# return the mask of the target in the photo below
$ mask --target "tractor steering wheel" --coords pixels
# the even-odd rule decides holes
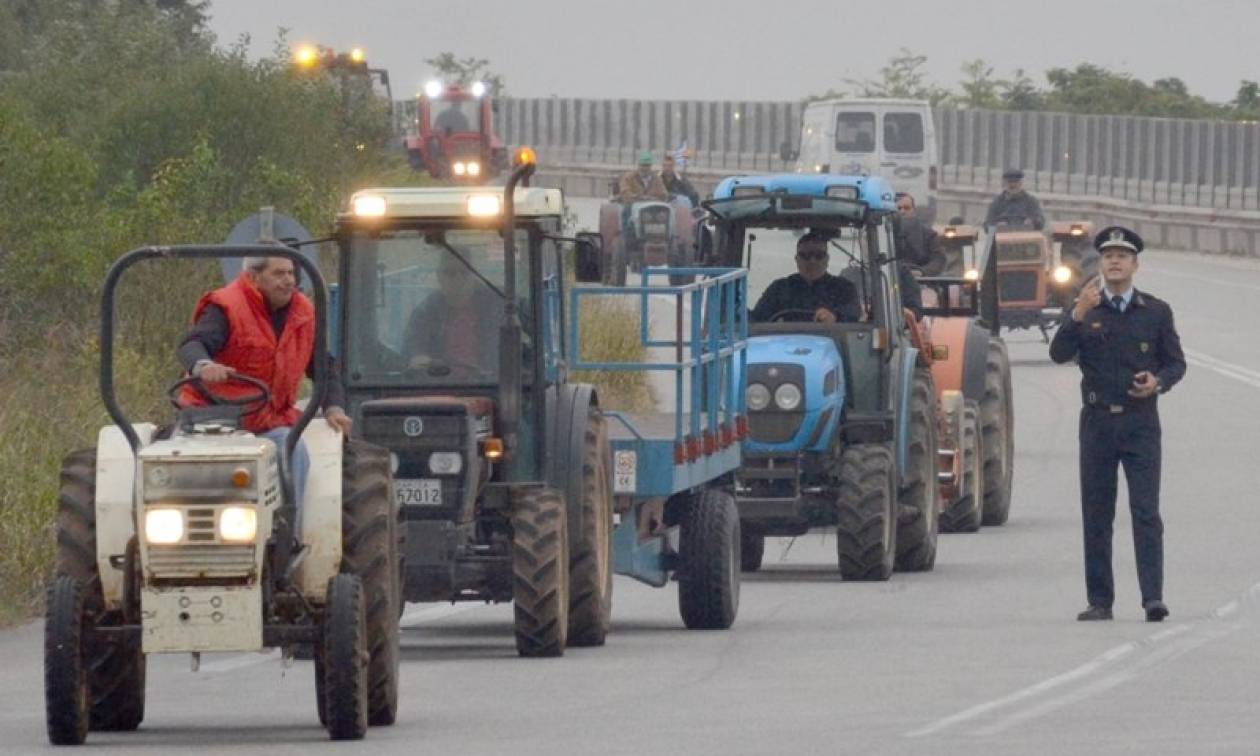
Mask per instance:
[[[791,308],[779,311],[770,317],[768,322],[814,322],[817,309],[812,310],[801,308]],[[802,315],[806,316],[806,320],[789,319],[789,316]]]
[[[177,381],[168,388],[167,395],[175,409],[183,409],[178,399],[179,392],[185,386],[190,386],[211,405],[248,408],[241,412],[242,417],[256,413],[265,407],[271,398],[271,388],[262,381],[250,376],[233,371],[229,373],[228,381],[234,381],[254,386],[258,391],[239,397],[224,397],[214,393],[200,377],[187,376]]]

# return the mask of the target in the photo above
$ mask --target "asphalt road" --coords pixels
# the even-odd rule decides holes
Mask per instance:
[[[1076,623],[1074,614],[1084,606],[1076,462],[1077,370],[1051,365],[1041,338],[1028,331],[1011,334],[1017,417],[1015,496],[1009,525],[970,535],[942,535],[936,570],[876,584],[842,583],[834,566],[834,540],[823,535],[769,542],[764,572],[745,578],[738,621],[730,631],[686,632],[677,614],[676,587],[652,589],[619,577],[615,586],[613,632],[604,648],[570,650],[562,660],[523,660],[513,653],[510,606],[411,605],[405,618],[401,712],[394,728],[373,728],[363,743],[330,744],[316,721],[311,663],[299,662],[286,670],[274,655],[227,655],[204,658],[201,673],[191,674],[185,656],[150,659],[146,721],[135,734],[91,733],[88,744],[118,753],[631,754],[911,753],[920,754],[1260,754],[1256,701],[1260,696],[1260,509],[1256,505],[1260,427],[1260,345],[1250,321],[1259,315],[1260,266],[1193,256],[1144,252],[1137,285],[1172,302],[1191,364],[1185,381],[1161,401],[1165,443],[1163,512],[1166,526],[1166,597],[1173,615],[1159,626],[1141,621],[1127,512],[1118,516],[1115,555],[1118,598],[1114,623]],[[39,623],[0,633],[0,754],[45,751]]]

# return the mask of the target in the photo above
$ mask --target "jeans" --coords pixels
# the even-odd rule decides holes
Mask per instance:
[[[295,498],[294,506],[295,512],[294,533],[300,540],[302,506],[306,484],[306,480],[310,466],[309,454],[303,441],[299,440],[294,450],[294,454],[289,466],[292,474]],[[284,454],[285,442],[291,428],[286,426],[275,428],[258,435],[274,442],[280,454]]]

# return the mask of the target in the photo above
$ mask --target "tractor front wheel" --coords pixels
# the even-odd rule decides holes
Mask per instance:
[[[87,659],[85,651],[90,625],[87,614],[83,586],[72,576],[58,575],[49,588],[46,608],[44,660],[46,719],[49,741],[55,745],[79,745],[85,741],[90,721],[90,704]]]
[[[526,657],[551,657],[563,655],[566,646],[569,621],[569,554],[565,500],[555,489],[540,489],[523,494],[516,499],[512,518],[513,540],[513,594],[516,644],[519,655]]]
[[[837,546],[839,569],[844,580],[878,581],[887,580],[892,574],[896,549],[897,529],[895,519],[897,503],[894,491],[893,454],[886,444],[855,444],[845,449],[841,455],[838,506]]]
[[[369,653],[365,594],[360,579],[355,575],[343,573],[330,578],[321,649],[322,663],[317,668],[322,667],[325,677],[323,687],[326,727],[332,740],[355,740],[363,738],[368,727],[369,711]]]
[[[581,500],[568,505],[581,507],[582,532],[571,555],[569,584],[570,598],[567,646],[602,646],[610,626],[613,584],[612,553],[613,516],[609,475],[610,462],[606,420],[592,407],[585,432],[582,467]]]
[[[689,502],[682,514],[680,539],[679,598],[680,613],[687,629],[727,629],[733,624],[738,610],[740,589],[740,525],[737,507],[731,494],[718,488],[706,488]]]

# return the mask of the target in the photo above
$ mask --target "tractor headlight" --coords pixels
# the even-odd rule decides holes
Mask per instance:
[[[770,405],[771,395],[769,389],[764,385],[760,383],[754,383],[749,385],[746,391],[746,401],[748,410],[753,411],[760,411],[765,409]]]
[[[475,177],[480,175],[480,166],[478,162],[474,161],[471,161],[466,164],[466,172],[468,176]]]
[[[976,281],[980,278],[978,269],[967,269],[964,273],[964,279],[970,281]]]
[[[462,176],[466,175],[467,171],[466,166],[464,162],[455,162],[452,167],[453,174],[457,176]]]
[[[430,472],[436,475],[454,475],[462,472],[462,456],[457,452],[435,452],[430,455],[428,464]]]
[[[145,536],[149,544],[164,545],[176,544],[182,540],[184,533],[184,515],[181,510],[172,508],[156,508],[145,511]]]
[[[222,541],[233,543],[250,543],[254,541],[257,533],[257,515],[255,509],[251,507],[235,506],[224,507],[220,514],[218,525],[218,535]]]
[[[1066,284],[1072,279],[1072,273],[1071,269],[1065,266],[1057,266],[1053,272],[1053,280],[1059,284]]]
[[[800,405],[802,400],[802,394],[800,389],[796,384],[790,383],[786,383],[779,386],[774,393],[774,399],[775,403],[780,409],[789,411],[797,409]]]

